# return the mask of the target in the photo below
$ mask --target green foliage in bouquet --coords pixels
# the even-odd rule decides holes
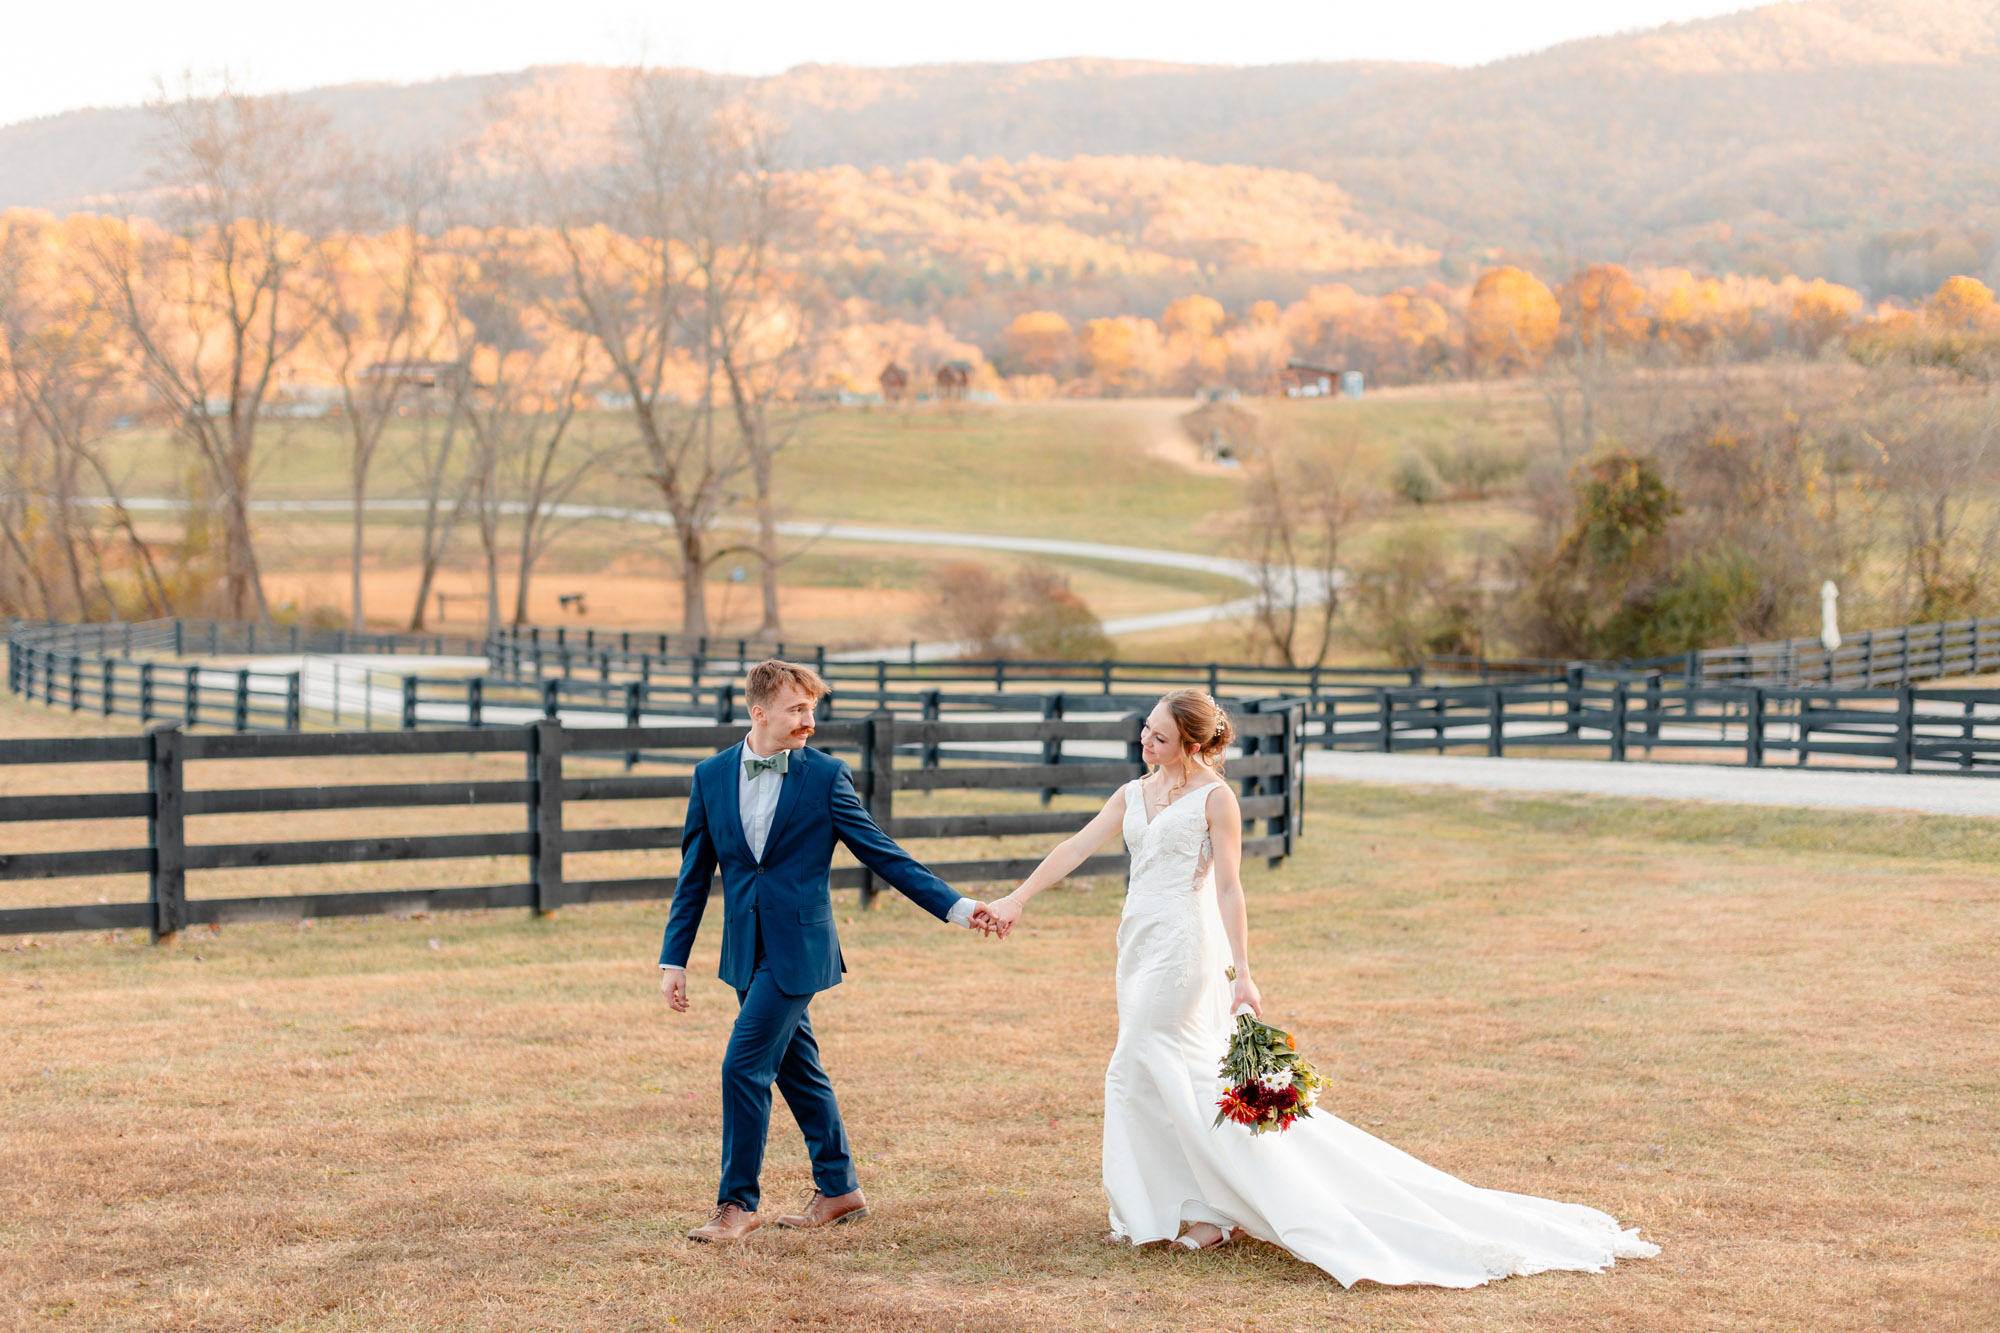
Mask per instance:
[[[1312,1111],[1319,1089],[1328,1085],[1311,1064],[1299,1056],[1293,1036],[1247,1013],[1241,1015],[1219,1070],[1227,1085],[1214,1124],[1217,1128],[1228,1120],[1248,1127],[1253,1135],[1283,1130]]]

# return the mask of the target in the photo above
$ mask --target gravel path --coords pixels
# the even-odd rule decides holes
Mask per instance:
[[[1682,763],[1487,758],[1311,750],[1307,757],[1308,776],[1390,785],[1455,786],[1490,790],[1561,792],[1741,804],[1841,809],[1888,809],[1971,816],[2000,816],[2000,781],[1972,777],[1851,770],[1735,767]]]

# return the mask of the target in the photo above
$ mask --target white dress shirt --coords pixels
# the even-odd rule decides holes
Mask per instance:
[[[758,770],[753,778],[748,771],[744,758],[770,758],[758,753],[746,738],[737,763],[739,809],[743,836],[754,858],[762,860],[773,822],[784,780],[783,776],[772,770]],[[962,895],[948,912],[947,924],[970,929],[977,902]],[[675,966],[662,963],[662,970]]]

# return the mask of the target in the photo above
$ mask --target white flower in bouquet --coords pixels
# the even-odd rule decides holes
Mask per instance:
[[[1280,1092],[1292,1086],[1295,1078],[1289,1069],[1280,1069],[1260,1074],[1257,1080],[1259,1084],[1269,1091]]]

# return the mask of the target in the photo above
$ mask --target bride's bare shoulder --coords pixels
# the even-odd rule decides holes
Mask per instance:
[[[1240,805],[1236,794],[1227,781],[1218,777],[1205,798],[1205,812],[1213,819],[1219,818],[1232,820],[1240,818]]]

